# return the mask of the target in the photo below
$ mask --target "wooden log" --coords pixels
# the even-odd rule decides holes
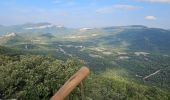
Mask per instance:
[[[90,73],[90,71],[87,67],[83,67],[78,71],[72,76],[71,76],[69,80],[67,81],[66,82],[58,91],[51,99],[52,100],[64,100],[76,86]]]

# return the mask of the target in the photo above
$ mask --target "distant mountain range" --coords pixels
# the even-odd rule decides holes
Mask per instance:
[[[16,43],[23,42],[24,40],[24,44],[27,41],[40,41],[44,43],[47,42],[54,42],[59,40],[70,41],[79,41],[90,42],[93,44],[98,45],[98,43],[102,44],[103,45],[108,45],[112,47],[119,47],[126,48],[127,52],[129,49],[130,51],[135,50],[151,51],[154,52],[169,52],[170,50],[170,31],[168,30],[156,28],[149,28],[145,26],[140,25],[120,26],[109,27],[97,28],[76,28],[78,29],[67,28],[63,26],[54,25],[49,23],[39,23],[35,24],[31,23],[27,23],[27,24],[20,25],[6,26],[0,26],[0,29],[1,39],[0,43],[6,43],[11,44],[9,43],[15,44],[14,40],[18,42]],[[13,37],[13,38],[9,38],[10,36]],[[18,37],[14,38],[14,36]],[[1,38],[6,38],[4,39]],[[8,41],[13,41],[11,42]]]
[[[55,25],[48,23],[38,23],[34,24],[32,23],[28,23],[26,24],[18,25],[6,26],[2,26],[1,24],[0,29],[0,34],[4,34],[12,32],[19,33],[27,33],[31,32],[35,33],[39,32],[40,33],[49,33],[47,32],[51,33],[58,32],[62,31],[61,32],[64,30],[65,31],[69,29],[62,26]]]

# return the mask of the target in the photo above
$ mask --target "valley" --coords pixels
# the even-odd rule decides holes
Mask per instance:
[[[119,80],[115,82],[129,82],[126,84],[130,84],[131,80],[135,84],[150,86],[154,86],[169,91],[170,89],[170,40],[170,31],[162,29],[150,28],[143,26],[138,25],[114,27],[96,28],[71,29],[64,27],[57,27],[48,23],[47,25],[38,23],[40,24],[34,24],[15,26],[12,28],[7,31],[0,29],[0,33],[3,34],[0,38],[0,45],[6,47],[15,49],[35,55],[41,55],[53,57],[60,60],[66,61],[69,59],[78,59],[83,61],[84,65],[88,66],[95,75],[101,76],[109,80],[114,79]],[[10,30],[11,34],[5,34],[10,32],[8,31]]]

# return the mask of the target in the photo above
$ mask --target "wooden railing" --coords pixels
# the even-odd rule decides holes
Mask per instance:
[[[78,71],[77,71],[74,75],[70,77],[68,81],[66,81],[66,82],[57,92],[51,99],[52,100],[64,100],[71,92],[72,91],[73,91],[76,86],[82,82],[82,81],[90,72],[90,71],[87,67],[83,67]]]

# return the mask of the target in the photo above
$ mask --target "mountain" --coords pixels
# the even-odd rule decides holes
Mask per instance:
[[[27,41],[31,41],[34,43],[51,43],[57,41],[69,41],[80,42],[85,43],[86,42],[90,43],[94,45],[99,45],[97,44],[108,46],[121,49],[125,51],[142,51],[149,52],[151,51],[157,53],[170,53],[170,45],[169,47],[170,41],[169,42],[170,36],[170,31],[168,30],[156,28],[149,28],[145,26],[140,25],[122,26],[107,27],[101,28],[89,28],[73,29],[55,25],[48,23],[26,23],[28,24],[9,26],[8,27],[2,26],[0,28],[0,33],[3,34],[0,38],[2,39],[0,42],[3,43],[4,39],[5,38],[5,41],[9,43],[9,44],[13,42],[8,42],[9,41],[14,41],[13,44],[18,43],[22,43]],[[13,37],[4,37],[11,33],[14,33],[18,35]],[[16,40],[11,40],[14,39]],[[14,42],[17,41],[19,42]]]
[[[21,34],[26,33],[28,34],[29,32],[29,34],[33,33],[31,34],[35,33],[33,34],[38,33],[52,33],[57,34],[68,33],[67,31],[73,30],[71,29],[63,27],[65,26],[56,25],[48,23],[25,23],[27,24],[18,25],[6,26],[0,27],[0,32],[1,34],[5,34],[10,32],[14,32],[19,34],[19,33]]]
[[[82,41],[85,42],[89,42],[92,44],[96,45],[100,44],[105,45],[116,48],[120,48],[125,50],[128,51],[144,51],[148,52],[150,51],[158,53],[169,53],[170,49],[169,43],[170,44],[169,38],[170,40],[170,31],[168,30],[156,28],[149,28],[145,26],[140,25],[122,26],[109,27],[99,28],[89,28],[73,29],[55,25],[48,23],[35,23],[37,24],[30,23],[26,23],[28,24],[9,26],[8,27],[2,26],[0,28],[0,33],[4,35],[0,37],[2,38],[9,33],[15,33],[18,35],[14,38],[20,38],[18,37],[25,38],[22,40],[34,41],[32,42],[38,41],[36,42],[40,41],[44,43],[50,42],[61,41],[73,41],[78,42]],[[11,37],[10,39],[6,39],[8,40],[12,39]]]
[[[67,58],[76,57],[83,60],[87,62],[87,65],[91,67],[92,70],[96,72],[104,70],[108,68],[112,68],[112,66],[119,66],[123,67],[127,70],[134,75],[139,73],[145,75],[149,74],[149,73],[163,68],[161,65],[156,68],[149,69],[151,63],[148,62],[147,64],[148,68],[142,69],[138,68],[133,69],[129,66],[134,66],[138,65],[141,66],[138,61],[142,62],[146,63],[145,61],[150,60],[154,64],[161,61],[163,62],[168,60],[170,55],[170,31],[168,30],[156,28],[151,28],[144,26],[140,25],[122,26],[118,26],[99,28],[80,28],[74,29],[63,27],[59,27],[55,25],[48,23],[39,23],[35,24],[29,23],[27,24],[11,26],[8,26],[9,30],[5,34],[1,36],[0,44],[6,46],[27,50],[30,52],[34,52],[38,53],[49,54],[63,60]],[[131,63],[133,59],[138,60],[134,62],[137,64],[135,65],[132,64],[127,66],[126,64]],[[14,33],[13,37],[8,35]],[[0,29],[0,33],[4,32]],[[11,33],[8,32],[12,29]],[[142,73],[139,71],[143,70]],[[159,59],[161,58],[165,61]]]
[[[119,45],[120,45],[121,40],[122,41],[126,42],[128,45],[127,51],[128,49],[132,51],[137,50],[149,51],[156,52],[168,52],[170,49],[169,47],[170,41],[169,42],[170,36],[170,31],[168,30],[161,29],[155,28],[149,28],[142,26],[129,26],[127,27],[121,27],[114,29],[116,28],[104,29],[104,30],[115,33],[113,32],[118,29],[122,29],[122,31],[117,34],[113,36],[109,35],[110,36],[101,37],[107,41],[107,40],[111,40],[106,44],[112,45],[115,44],[115,40],[116,39],[120,39],[116,42],[119,42],[118,46]]]

